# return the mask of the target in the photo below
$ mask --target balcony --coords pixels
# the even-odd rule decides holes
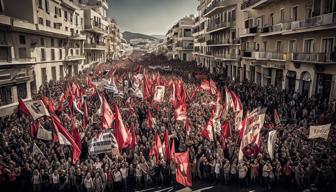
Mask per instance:
[[[92,20],[91,25],[85,25],[85,30],[94,32],[102,34],[106,34],[108,31],[104,29],[102,24],[94,21],[93,22]]]
[[[70,31],[66,31],[61,29],[49,27],[44,25],[36,24],[36,26],[37,30],[38,30],[43,34],[52,35],[56,35],[64,37],[68,37],[72,34],[71,33]]]
[[[0,60],[0,65],[14,65],[12,64],[18,65],[33,64],[36,62],[36,58],[32,58],[26,57],[28,58],[9,58],[5,60]]]
[[[331,25],[332,28],[334,28],[336,23],[336,12],[332,12],[334,13],[330,13],[317,16],[299,21],[295,21],[291,22],[291,28],[294,33],[301,30],[309,28],[320,27],[327,26]]]
[[[240,44],[239,40],[233,40],[227,39],[225,40],[211,40],[207,41],[207,45],[210,46],[225,46],[236,45],[240,45]]]
[[[62,5],[63,5],[68,8],[74,10],[78,10],[79,8],[73,1],[69,0],[62,0]]]
[[[209,17],[221,11],[223,8],[236,5],[238,3],[234,0],[214,0],[213,3],[204,10],[204,17]]]
[[[325,64],[335,64],[336,62],[336,55],[334,52],[333,54],[327,53],[293,53],[293,59],[291,59],[295,62],[308,63]]]
[[[238,61],[239,57],[239,55],[237,54],[233,54],[234,53],[230,54],[215,54],[213,55],[215,60],[228,61]]]
[[[209,33],[221,30],[228,28],[233,27],[235,26],[235,22],[222,22],[220,23],[214,23],[210,24],[207,28],[207,32]]]
[[[253,58],[262,60],[270,60],[285,61],[287,57],[287,54],[286,53],[278,52],[253,52],[252,54]]]
[[[179,50],[193,50],[193,45],[177,45],[176,49]]]
[[[247,9],[248,8],[252,9],[256,9],[264,7],[273,1],[275,0],[244,0],[242,4],[241,5],[241,10]]]
[[[89,50],[100,50],[104,51],[106,49],[106,45],[103,43],[94,43],[90,44],[86,43],[84,45],[84,49]]]
[[[291,27],[290,23],[280,23],[272,26],[262,27],[260,32],[262,33],[261,36],[268,36],[280,34],[285,31],[287,31],[291,29]]]
[[[71,39],[78,40],[86,40],[86,35],[85,34],[71,33]]]
[[[81,55],[77,55],[75,56],[66,56],[65,59],[67,61],[72,61],[81,60],[85,60],[85,56]]]
[[[240,37],[251,37],[256,35],[258,28],[256,27],[250,27],[252,28],[247,28],[243,29],[240,35]]]

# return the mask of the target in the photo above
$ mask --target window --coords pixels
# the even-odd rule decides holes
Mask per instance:
[[[59,49],[59,60],[62,60],[63,59],[62,50],[63,49]]]
[[[55,60],[55,49],[51,49],[51,60]]]
[[[64,74],[63,67],[62,65],[59,66],[60,72],[60,79],[63,79],[64,78]]]
[[[324,53],[329,53],[327,54],[333,53],[333,50],[335,46],[335,42],[334,38],[325,38],[327,39],[323,39],[322,42],[322,48],[321,52]]]
[[[45,49],[43,48],[41,48],[41,61],[45,61],[46,60],[46,56]]]
[[[19,51],[19,58],[22,59],[27,58],[27,53],[26,48],[20,48],[18,49]]]
[[[54,47],[55,46],[54,41],[53,37],[52,39],[51,37],[51,46]]]
[[[50,27],[51,25],[51,24],[50,20],[46,20],[46,26]]]
[[[41,45],[41,46],[45,46],[44,38],[42,38],[40,39]]]
[[[298,6],[296,6],[292,8],[292,19],[293,21],[297,21],[298,19]]]
[[[308,39],[304,40],[304,52],[307,53],[312,53],[314,50],[314,43],[313,39]]]
[[[52,77],[53,81],[56,81],[57,80],[56,73],[56,67],[53,67],[51,68],[52,72]]]
[[[267,41],[265,41],[263,43],[265,53],[267,50]]]
[[[62,40],[60,38],[58,41],[58,47],[62,47]]]
[[[271,13],[269,19],[270,19],[269,22],[269,26],[273,26],[274,22],[274,15],[275,14]]]
[[[276,44],[276,51],[279,52],[277,53],[282,52],[282,42],[281,41],[277,41]]]
[[[39,17],[39,23],[40,25],[44,25],[44,23],[43,18]]]
[[[43,1],[42,0],[38,0],[38,7],[41,9],[43,9]]]
[[[49,12],[49,4],[48,0],[45,0],[45,10],[48,14]]]
[[[289,47],[288,51],[291,53],[295,53],[296,51],[296,40],[289,40]]]
[[[280,21],[282,24],[285,20],[285,9],[281,9],[280,12]]]
[[[64,19],[66,22],[68,18],[68,14],[67,11],[64,11]]]
[[[54,9],[55,14],[55,18],[57,18],[58,14],[58,7],[55,6],[55,11]]]
[[[43,83],[47,83],[47,75],[46,68],[41,68],[42,81]]]
[[[26,44],[26,40],[24,35],[20,35],[19,38],[20,45],[21,44]]]
[[[7,105],[12,103],[12,97],[11,90],[11,86],[6,86],[4,87],[0,87],[0,106],[2,106]]]
[[[17,90],[18,98],[22,99],[26,99],[27,97],[27,85],[26,83],[22,83],[22,84],[17,85]]]

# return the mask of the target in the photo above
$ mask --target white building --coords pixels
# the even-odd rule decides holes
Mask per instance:
[[[105,62],[108,49],[106,44],[100,44],[106,41],[104,37],[108,36],[109,31],[107,27],[111,24],[106,18],[106,12],[108,5],[106,1],[101,0],[93,6],[80,4],[79,0],[0,0],[0,116],[10,114],[16,107],[19,98],[30,100],[33,93],[37,91],[41,85],[52,80],[60,80],[68,76],[75,75],[95,62]],[[119,52],[120,46],[120,33],[118,28],[114,26],[116,33],[114,40],[116,45],[114,51]],[[89,0],[88,4],[94,2]]]

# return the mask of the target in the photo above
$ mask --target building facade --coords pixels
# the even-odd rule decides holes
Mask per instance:
[[[87,50],[93,46],[87,43],[91,36],[87,34],[88,27],[85,22],[85,14],[87,11],[88,4],[82,4],[77,0],[1,0],[0,3],[0,116],[10,114],[16,107],[19,99],[31,99],[33,93],[37,92],[41,85],[52,80],[60,80],[68,76],[72,76],[77,74],[81,71],[90,66],[91,57],[86,60]],[[104,56],[102,59],[95,57],[101,62],[105,62],[108,50],[104,44]],[[106,6],[99,3],[97,5]],[[119,38],[120,40],[120,33],[118,33]]]
[[[194,39],[192,33],[192,28],[194,24],[194,17],[195,16],[192,15],[188,16],[181,19],[166,33],[167,49],[168,49],[167,56],[170,59],[178,59],[184,61],[192,61],[193,59],[192,55],[193,49],[193,45]]]
[[[242,79],[247,79],[256,83],[262,86],[266,86],[270,84],[282,89],[290,89],[305,95],[310,96],[319,94],[326,98],[336,99],[336,0],[300,0],[296,1],[282,0],[251,0],[242,2],[241,8],[244,14],[243,18],[244,28],[242,34],[240,35],[242,56],[241,64],[244,72]]]

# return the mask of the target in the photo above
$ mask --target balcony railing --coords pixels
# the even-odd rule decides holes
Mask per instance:
[[[336,12],[332,12],[334,13],[330,13],[317,16],[299,21],[293,21],[291,24],[291,28],[292,30],[296,30],[305,28],[316,27],[327,25],[336,24]]]
[[[247,28],[243,29],[241,35],[254,34],[256,34],[258,29],[257,27],[250,27],[252,28]]]
[[[265,59],[270,60],[268,59],[281,60],[285,60],[286,58],[286,53],[278,52],[253,52],[253,54],[252,54],[255,59]]]
[[[103,43],[92,43],[90,44],[86,43],[85,42],[84,47],[86,50],[87,48],[90,49],[105,49],[106,47],[107,46]]]
[[[67,56],[66,55],[65,60],[69,60],[67,61],[72,60],[81,60],[85,59],[85,56],[83,55],[74,55],[72,56]]]
[[[221,28],[226,28],[235,26],[235,22],[223,22],[221,23],[213,23],[208,26],[207,31],[207,32]]]
[[[211,40],[207,41],[207,45],[220,45],[225,44],[229,45],[234,44],[239,44],[239,40],[233,40],[227,39],[225,40]]]
[[[30,58],[26,57],[28,58],[10,58],[2,60],[0,60],[0,64],[13,63],[19,63],[17,64],[24,63],[22,64],[28,63],[32,63],[36,62],[36,58]]]
[[[323,63],[336,63],[336,53],[331,54],[329,53],[293,53],[293,61],[307,62],[312,63],[310,62]]]
[[[271,26],[264,27],[261,29],[261,33],[267,33],[276,32],[280,32],[284,31],[289,30],[291,29],[291,25],[288,23],[281,23]]]
[[[231,60],[235,60],[239,58],[239,55],[237,54],[216,54],[216,52],[213,56],[217,59]]]
[[[224,1],[216,0],[210,5],[210,6],[206,8],[204,13],[207,14],[215,8],[219,6],[224,6],[225,5]]]
[[[242,10],[252,6],[256,4],[263,5],[261,4],[268,2],[266,1],[271,1],[269,0],[244,0],[242,4],[241,3],[241,8]]]

